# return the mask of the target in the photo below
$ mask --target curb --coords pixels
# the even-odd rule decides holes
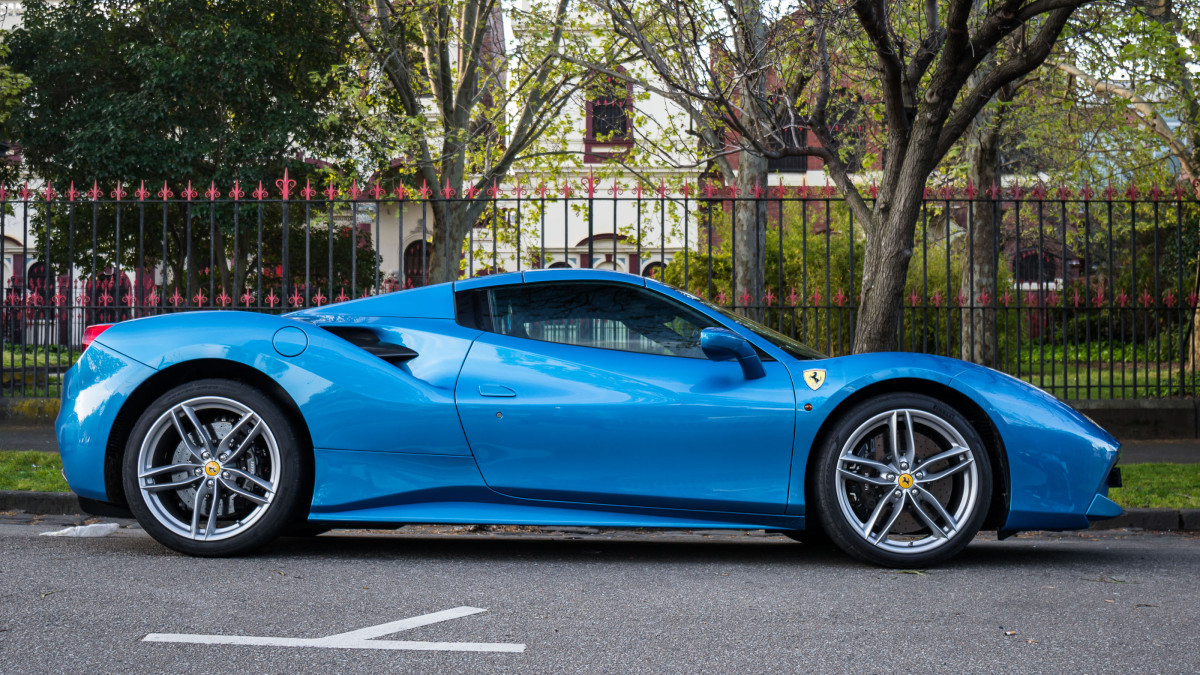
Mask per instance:
[[[1166,509],[1132,508],[1115,518],[1093,522],[1090,529],[1103,530],[1127,528],[1162,531],[1200,531],[1200,509]],[[0,511],[19,511],[47,515],[84,515],[76,495],[72,493],[17,491],[0,491]]]
[[[0,511],[12,511],[16,510],[45,515],[85,515],[79,504],[78,497],[72,493],[17,491],[0,490]]]
[[[1131,508],[1125,510],[1123,514],[1114,518],[1093,522],[1090,529],[1110,529],[1131,528],[1148,530],[1171,531],[1200,531],[1200,509],[1169,509]]]

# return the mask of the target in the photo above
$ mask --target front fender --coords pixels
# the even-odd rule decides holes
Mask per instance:
[[[949,386],[957,374],[969,365],[953,359],[921,354],[883,352],[807,361],[788,360],[787,364],[796,387],[797,417],[787,514],[804,516],[806,500],[806,478],[810,454],[822,430],[845,401],[862,390],[888,380],[906,379],[927,381]],[[814,390],[807,386],[804,372],[813,369],[825,371],[824,381]],[[811,410],[806,410],[806,405],[812,405]]]
[[[804,515],[806,474],[810,452],[820,433],[846,399],[868,387],[893,379],[919,380],[945,386],[973,402],[988,416],[1001,439],[1008,464],[1010,499],[1007,519],[1001,531],[1040,529],[1079,529],[1089,527],[1087,514],[1097,494],[1107,495],[1107,475],[1119,457],[1119,443],[1108,433],[1059,400],[1025,382],[993,370],[953,359],[925,355],[880,353],[790,364],[797,369],[825,368],[825,383],[815,391],[797,387],[797,430],[789,498],[789,514]],[[803,382],[801,373],[792,373],[796,382]],[[812,411],[803,411],[806,403],[813,406]]]
[[[1111,434],[1051,395],[1021,380],[988,368],[970,366],[954,379],[952,386],[971,398],[988,414],[1003,440],[1007,453],[1010,477],[1010,513],[1001,531],[1041,529],[1082,529],[1089,526],[1088,511],[1097,495],[1107,496],[1107,476],[1119,458],[1119,443]]]

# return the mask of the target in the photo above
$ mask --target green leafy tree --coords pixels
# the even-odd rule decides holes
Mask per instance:
[[[27,75],[31,84],[12,114],[11,129],[25,156],[24,171],[64,192],[73,182],[81,192],[98,182],[107,195],[120,183],[129,196],[143,179],[152,195],[168,181],[178,197],[188,180],[201,196],[213,184],[226,196],[238,180],[246,195],[261,182],[271,189],[287,167],[302,182],[315,171],[300,159],[305,154],[333,155],[341,151],[343,137],[331,122],[336,104],[333,84],[311,76],[344,61],[349,49],[349,30],[334,0],[65,0],[27,0],[22,25],[9,35],[7,67]],[[222,288],[241,289],[256,264],[243,240],[238,256],[232,256],[233,206],[219,206],[213,211],[174,203],[168,209],[168,260],[175,261],[174,281],[201,285],[201,265],[181,266],[186,250],[216,252],[212,257]],[[66,261],[68,239],[77,241],[73,263],[91,269],[91,255],[100,256],[98,266],[133,263],[113,258],[118,246],[130,256],[137,247],[134,229],[126,224],[118,243],[115,204],[98,205],[98,248],[83,245],[90,239],[91,213],[76,218],[76,231],[68,233],[68,208],[41,212],[56,261]],[[282,227],[281,207],[267,206],[263,218],[268,231]],[[249,225],[243,212],[242,237]]]
[[[12,111],[20,101],[20,95],[29,85],[29,78],[14,70],[7,62],[10,51],[7,41],[7,32],[0,30],[0,142],[12,138],[8,123]],[[8,167],[1,167],[0,173],[8,173]]]
[[[1100,162],[1091,162],[1128,176],[1134,173],[1170,183],[1179,180],[1189,185],[1192,196],[1200,197],[1200,4],[1190,0],[1135,0],[1129,3],[1106,2],[1093,5],[1080,18],[1091,26],[1068,44],[1068,49],[1050,62],[1062,72],[1073,86],[1069,93],[1089,107],[1104,112],[1114,121],[1102,138]],[[1190,370],[1200,362],[1200,313],[1194,313],[1186,356]],[[1195,204],[1187,204],[1188,220],[1195,219]],[[1191,229],[1187,242],[1194,248],[1196,233]],[[1191,280],[1192,288],[1200,288],[1200,276]],[[1188,263],[1200,274],[1200,265],[1193,260]]]

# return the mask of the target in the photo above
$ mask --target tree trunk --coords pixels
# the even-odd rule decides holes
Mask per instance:
[[[737,193],[743,200],[735,201],[733,238],[735,251],[732,295],[734,304],[744,316],[757,321],[762,321],[764,313],[763,307],[765,266],[766,262],[766,232],[767,214],[766,201],[756,198],[755,189],[765,190],[767,173],[767,159],[742,151],[740,155],[736,180]]]
[[[460,263],[462,255],[462,243],[469,233],[483,207],[479,200],[470,201],[461,199],[453,199],[446,201],[432,203],[433,226],[430,232],[431,240],[428,251],[427,283],[442,283],[458,279],[461,273]]]
[[[859,309],[854,339],[853,353],[863,353],[895,350],[903,309],[903,294],[909,262],[912,256],[916,221],[922,201],[924,181],[929,172],[911,169],[906,165],[890,196],[885,187],[876,206],[875,218],[864,246],[863,261],[862,302]],[[914,158],[904,163],[911,166]]]
[[[995,362],[995,332],[991,328],[995,321],[995,309],[991,310],[992,321],[988,320],[988,309],[982,297],[995,296],[998,253],[995,248],[995,217],[999,215],[994,200],[974,204],[973,213],[967,218],[968,240],[959,292],[971,308],[962,312],[961,337],[961,359],[983,365]],[[971,181],[981,193],[997,182],[998,172],[999,121],[993,104],[982,110],[967,135],[966,157],[968,161]]]

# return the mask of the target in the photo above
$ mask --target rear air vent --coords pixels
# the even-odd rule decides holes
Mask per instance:
[[[381,341],[379,334],[370,328],[333,325],[323,325],[322,328],[366,351],[394,365],[399,365],[417,356],[419,354],[411,349],[402,345]]]

